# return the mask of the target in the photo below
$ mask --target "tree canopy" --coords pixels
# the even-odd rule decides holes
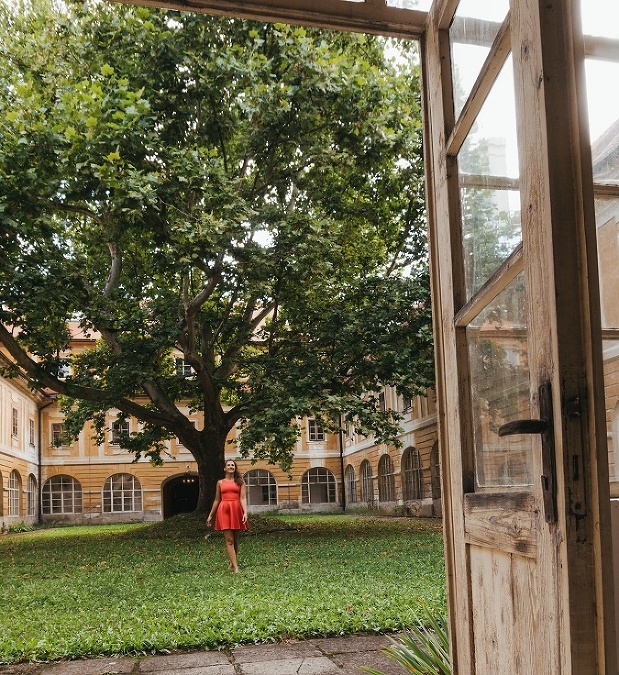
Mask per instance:
[[[48,387],[62,395],[68,433],[77,434],[89,419],[101,436],[105,429],[105,412],[112,408],[141,421],[140,431],[120,440],[126,449],[157,461],[165,440],[176,435],[197,459],[201,482],[200,509],[212,496],[230,429],[240,427],[239,452],[289,466],[301,416],[316,415],[326,428],[335,429],[343,418],[379,440],[394,441],[398,415],[380,409],[372,393],[389,384],[410,397],[432,385],[433,367],[429,288],[426,254],[418,74],[413,45],[395,45],[375,36],[338,33],[98,2],[39,0],[10,7],[0,5],[0,341],[15,363],[5,375],[26,374],[33,386]],[[99,337],[95,348],[66,356],[70,343],[69,320]],[[196,430],[178,406],[186,401],[204,416],[204,427]],[[191,370],[175,368],[175,350]]]

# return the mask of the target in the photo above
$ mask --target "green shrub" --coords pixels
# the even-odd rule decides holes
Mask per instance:
[[[7,528],[7,533],[17,533],[28,532],[32,531],[36,529],[34,525],[23,522],[18,522],[20,523],[10,524]]]

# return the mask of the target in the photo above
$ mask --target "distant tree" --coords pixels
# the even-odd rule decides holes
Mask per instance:
[[[223,464],[226,438],[235,425],[240,429],[239,453],[289,466],[302,415],[315,415],[327,429],[337,430],[341,418],[385,442],[396,438],[398,415],[380,409],[371,393],[388,383],[410,397],[432,385],[433,372],[429,288],[425,247],[418,73],[411,47],[390,45],[383,39],[96,2],[38,0],[0,9],[0,341],[15,363],[4,375],[26,374],[33,387],[47,387],[61,394],[67,432],[74,436],[92,419],[100,443],[106,430],[106,410],[119,409],[119,421],[133,415],[141,422],[139,431],[120,439],[126,450],[158,462],[166,440],[176,435],[196,458],[200,480],[199,511],[208,508]],[[70,342],[69,320],[101,336],[94,348],[63,358]],[[178,407],[183,402],[204,415],[204,429],[196,429]],[[179,350],[188,369],[176,370],[172,351]]]

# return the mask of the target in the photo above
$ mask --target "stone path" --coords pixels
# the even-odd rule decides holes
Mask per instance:
[[[371,634],[346,636],[334,638],[319,638],[300,641],[289,640],[273,644],[240,646],[228,652],[212,651],[198,651],[159,656],[108,658],[56,662],[51,664],[18,664],[0,667],[0,675],[229,675],[363,675],[362,666],[375,668],[388,675],[405,675],[402,668],[379,651],[381,647],[390,644],[387,636]]]

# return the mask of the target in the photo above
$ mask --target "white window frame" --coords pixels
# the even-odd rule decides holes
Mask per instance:
[[[330,470],[324,467],[314,467],[307,470],[303,475],[301,480],[302,488],[302,503],[336,503],[337,499],[335,475]],[[311,485],[326,485],[326,501],[316,502],[312,502],[311,497]]]
[[[320,426],[314,418],[308,418],[307,423],[308,442],[324,442],[326,437],[325,431]]]
[[[51,422],[51,444],[52,448],[68,447],[65,442],[58,445],[55,444],[56,439],[61,436],[64,432],[64,424],[60,422]]]
[[[417,449],[411,446],[406,449],[403,454],[402,461],[403,499],[407,501],[414,500],[420,500],[424,498],[423,474],[423,467],[421,455]]]
[[[67,474],[59,474],[48,479],[43,486],[42,493],[42,513],[46,515],[61,515],[82,513],[82,490],[81,485],[78,480]]]
[[[360,468],[361,494],[361,501],[370,504],[374,504],[374,490],[372,470],[371,464],[369,460],[364,460],[361,464]]]
[[[243,476],[247,487],[247,496],[248,504],[258,506],[273,506],[278,504],[278,487],[276,479],[271,472],[263,469],[254,469],[249,471]],[[267,493],[267,499],[257,502],[251,501],[251,496],[254,491],[252,488],[261,488],[263,493]]]
[[[378,400],[379,410],[383,412],[387,410],[386,397],[385,391],[384,390],[378,393]]]
[[[19,412],[17,407],[13,406],[12,409],[11,433],[13,438],[19,438]]]
[[[36,506],[37,486],[37,482],[35,477],[31,473],[28,477],[26,493],[27,501],[27,516],[36,516]]]
[[[142,486],[138,478],[132,474],[126,473],[117,473],[110,476],[105,482],[102,488],[102,513],[119,513],[142,512],[143,508]]]
[[[378,465],[379,493],[379,502],[391,502],[395,501],[395,475],[393,465],[393,461],[391,457],[387,452],[380,457]]]
[[[125,433],[128,435],[130,432],[130,422],[131,421],[127,420],[123,422],[117,421],[113,422],[111,428],[110,433],[110,437],[109,444],[115,446],[120,446],[120,436]]]
[[[195,371],[191,365],[187,363],[183,357],[175,357],[175,369],[176,375],[187,378],[195,376]]]
[[[348,502],[352,504],[357,502],[357,479],[355,470],[352,464],[349,464],[345,470],[345,483],[346,495]]]
[[[22,483],[20,474],[17,470],[13,470],[9,475],[8,486],[8,516],[21,516],[21,489]]]

